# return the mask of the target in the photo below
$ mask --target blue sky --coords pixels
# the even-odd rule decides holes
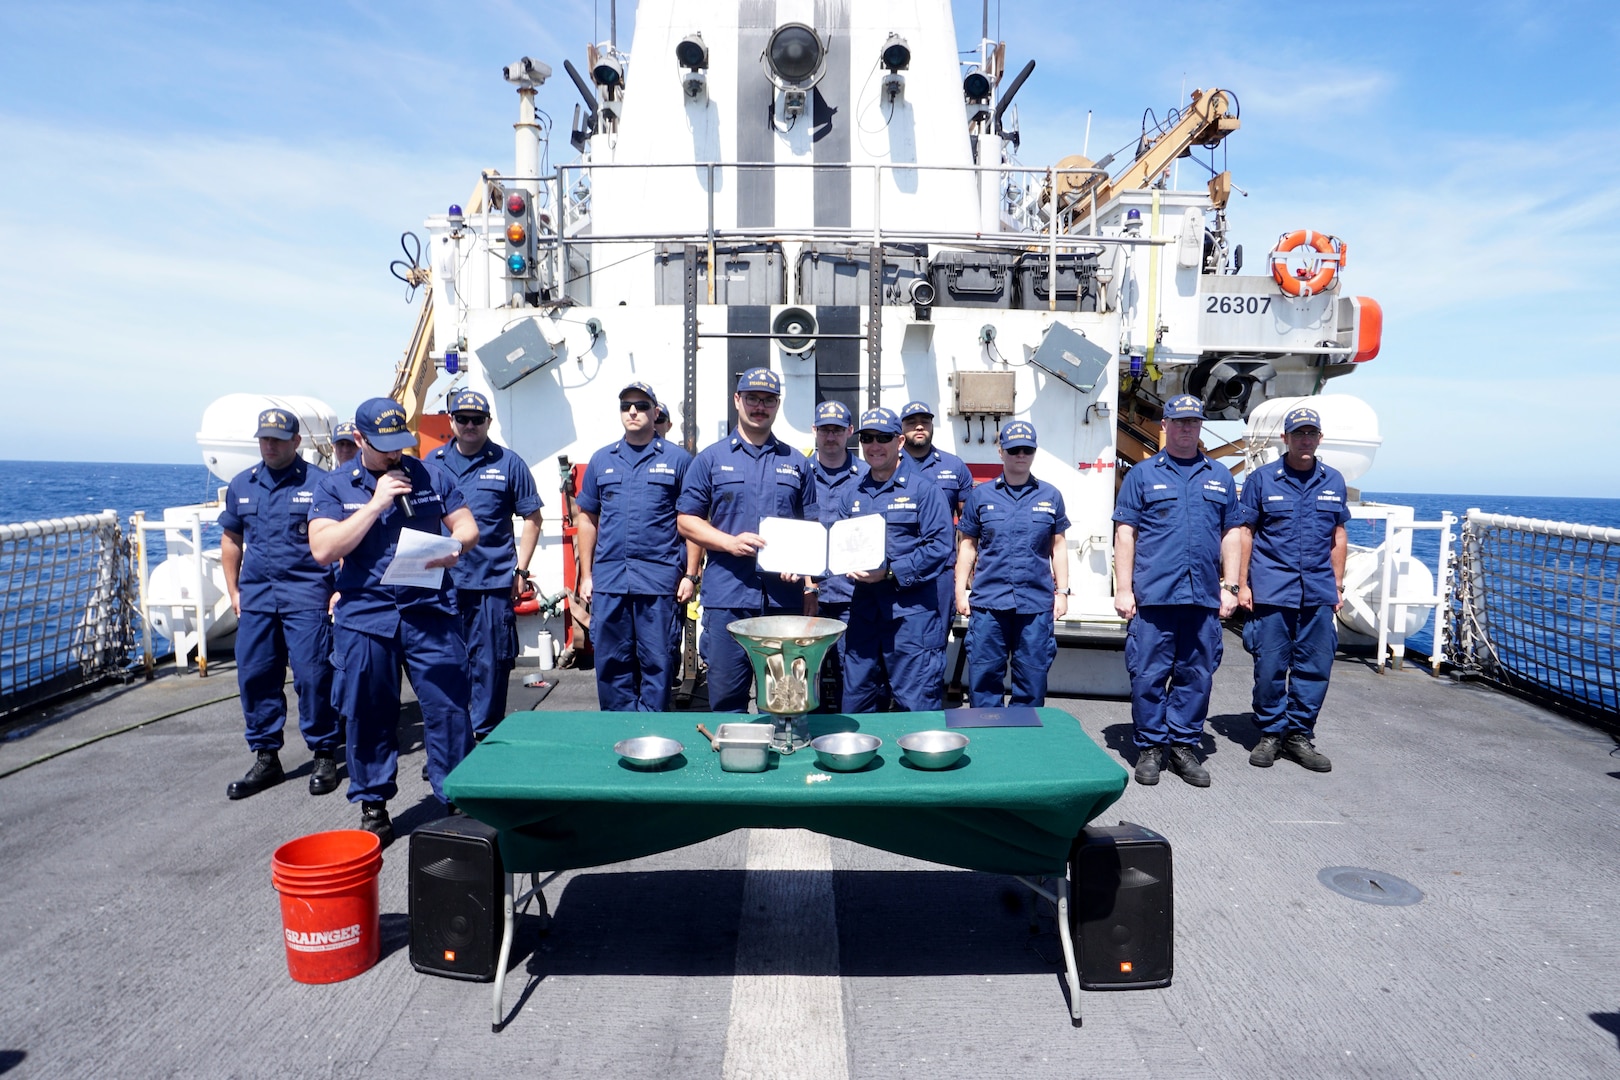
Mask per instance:
[[[74,408],[73,425],[7,424],[0,458],[196,462],[195,430],[209,400],[239,390],[320,396],[341,411],[386,389],[415,317],[387,268],[402,232],[469,194],[480,167],[510,167],[515,101],[498,68],[525,53],[558,69],[540,100],[564,128],[577,98],[560,65],[608,34],[607,2],[467,3],[62,3],[7,6],[0,20],[0,240],[0,374],[17,400]],[[1385,446],[1363,483],[1368,489],[1620,497],[1620,475],[1591,444],[1590,401],[1620,400],[1620,302],[1603,266],[1620,244],[1620,4],[1554,3],[1264,5],[1244,2],[1153,4],[1153,20],[1115,6],[1022,2],[991,10],[1013,70],[1032,57],[1038,68],[1018,97],[1024,163],[1044,163],[1078,151],[1092,110],[1091,156],[1134,144],[1145,107],[1162,116],[1186,88],[1219,86],[1238,94],[1244,127],[1228,143],[1227,162],[1248,197],[1233,199],[1233,238],[1258,257],[1282,231],[1305,226],[1341,235],[1352,247],[1346,287],[1381,300],[1386,315],[1383,355],[1333,388],[1365,397],[1379,411]],[[965,49],[977,41],[980,3],[956,2],[958,39]],[[619,16],[620,44],[628,50],[633,17],[627,0]],[[563,131],[553,151],[571,156]]]

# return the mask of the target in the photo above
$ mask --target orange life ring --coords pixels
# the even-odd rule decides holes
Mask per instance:
[[[1272,276],[1282,291],[1290,296],[1307,297],[1321,293],[1332,285],[1339,271],[1346,264],[1347,246],[1337,238],[1321,233],[1301,229],[1284,235],[1270,256]],[[1308,267],[1291,273],[1288,267],[1287,254],[1299,248],[1308,246],[1316,253],[1314,274]]]

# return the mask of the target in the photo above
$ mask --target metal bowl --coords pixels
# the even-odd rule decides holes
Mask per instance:
[[[683,745],[675,740],[658,736],[642,736],[623,740],[615,744],[614,750],[626,763],[635,767],[649,769],[662,766],[684,751]]]
[[[903,735],[898,741],[905,758],[914,766],[924,769],[945,769],[956,763],[962,756],[969,742],[968,737],[958,732],[944,730],[929,730]]]
[[[873,735],[856,732],[836,732],[821,736],[811,741],[810,745],[816,752],[818,763],[828,769],[836,771],[854,771],[865,767],[873,758],[882,744],[882,740]]]

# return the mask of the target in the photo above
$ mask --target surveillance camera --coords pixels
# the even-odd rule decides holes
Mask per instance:
[[[542,84],[551,76],[551,69],[547,64],[524,57],[517,62],[503,67],[503,76],[509,82],[526,87],[534,87]]]

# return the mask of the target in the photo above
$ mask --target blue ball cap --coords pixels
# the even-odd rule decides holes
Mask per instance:
[[[656,423],[672,422],[667,406],[661,403],[656,404],[654,419]]]
[[[1202,401],[1198,398],[1190,394],[1182,394],[1171,398],[1165,405],[1163,415],[1164,420],[1179,419],[1204,419],[1204,409]]]
[[[822,401],[816,408],[814,427],[833,426],[847,428],[852,425],[852,412],[843,402],[831,401]]]
[[[622,400],[630,391],[636,391],[645,394],[653,405],[657,407],[658,401],[657,395],[648,383],[640,381],[635,381],[628,384],[620,391],[618,396]]]
[[[902,408],[899,415],[902,420],[921,415],[931,418],[935,415],[934,407],[928,403],[920,400],[915,400],[905,404]]]
[[[1000,446],[1004,449],[1019,447],[1034,448],[1038,446],[1036,431],[1033,425],[1024,421],[1013,421],[1006,424],[1001,428],[998,438]]]
[[[1307,407],[1300,406],[1291,410],[1285,415],[1284,424],[1284,434],[1290,434],[1301,428],[1308,427],[1314,427],[1320,432],[1322,428],[1321,420],[1317,411]]]
[[[347,441],[357,444],[356,429],[352,422],[346,421],[339,423],[332,429],[332,442]]]
[[[409,431],[403,407],[392,398],[380,397],[367,400],[356,408],[355,425],[372,449],[385,453],[410,448],[417,444],[417,437]]]
[[[468,389],[463,389],[455,394],[449,403],[448,412],[453,413],[474,413],[488,416],[492,414],[488,399],[482,394]]]
[[[767,368],[753,368],[746,371],[740,376],[736,385],[736,392],[763,392],[781,396],[781,381],[779,375]]]
[[[899,420],[894,411],[886,408],[879,407],[865,411],[861,416],[859,430],[865,432],[887,433],[896,435],[900,434],[900,427]]]
[[[280,409],[270,409],[261,412],[258,417],[258,427],[254,438],[273,438],[288,441],[299,434],[299,421],[293,413]]]

